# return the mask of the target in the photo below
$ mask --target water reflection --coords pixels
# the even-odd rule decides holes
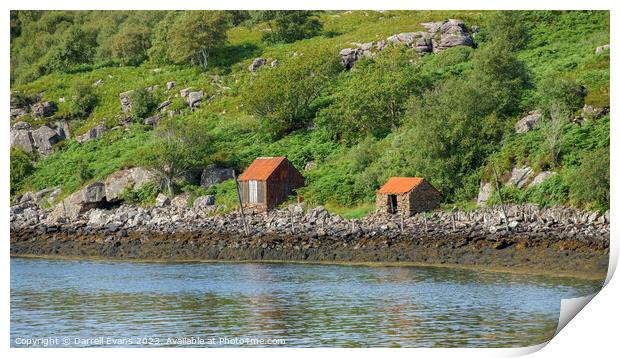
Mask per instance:
[[[561,299],[586,295],[598,290],[599,283],[583,280],[435,268],[339,266],[333,265],[254,264],[226,264],[222,263],[170,264],[19,259],[11,259],[11,345],[16,346],[15,339],[19,337],[157,337],[164,341],[171,337],[213,337],[286,338],[286,346],[326,346],[365,347],[369,346],[436,347],[481,346],[496,347],[532,345],[548,340],[555,331]]]

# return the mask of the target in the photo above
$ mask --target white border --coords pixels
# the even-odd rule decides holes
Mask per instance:
[[[495,1],[472,0],[466,1],[425,1],[416,2],[401,0],[359,0],[354,2],[333,0],[297,1],[277,1],[269,0],[258,2],[243,0],[211,1],[205,2],[185,0],[168,1],[154,0],[142,3],[113,0],[97,3],[72,0],[57,1],[33,0],[25,0],[11,3],[3,2],[2,22],[3,68],[2,84],[6,95],[0,103],[4,119],[0,140],[5,151],[1,159],[2,174],[0,178],[1,195],[4,205],[0,205],[0,216],[4,218],[6,225],[2,225],[2,239],[5,244],[2,257],[3,303],[2,317],[5,324],[2,334],[4,354],[16,357],[43,354],[51,356],[81,356],[86,352],[76,349],[9,349],[10,308],[8,202],[9,134],[8,122],[9,112],[9,66],[10,62],[9,39],[9,9],[233,9],[360,9],[388,10],[393,9],[432,10],[460,10],[464,9],[483,10],[510,9],[552,9],[611,10],[612,54],[616,53],[618,33],[617,16],[618,2],[594,0],[586,1],[564,0],[535,1],[529,0],[515,1],[511,0]],[[607,356],[616,349],[620,296],[620,285],[616,280],[611,282],[552,340],[537,355],[542,356]],[[531,353],[545,346],[540,346],[518,349],[394,349],[387,351],[377,348],[359,350],[335,349],[321,349],[320,354],[329,356],[347,354],[363,357],[389,354],[395,356],[406,356],[415,355],[443,357],[456,355],[465,357],[510,356]],[[300,356],[314,358],[318,351],[298,349],[233,349],[210,351],[195,349],[152,349],[144,353],[157,357],[178,354],[196,356],[211,354],[233,356],[250,354],[259,356],[280,357]],[[607,279],[610,279],[617,264],[618,248],[617,216],[612,210],[612,261]],[[619,177],[618,146],[614,134],[611,145],[612,182]],[[612,101],[611,113],[615,113],[615,95],[618,81],[616,56],[612,55],[611,87]],[[136,350],[120,349],[112,351],[101,349],[89,349],[87,355],[92,356],[106,356],[111,353],[124,355],[135,354]],[[618,199],[618,189],[612,184],[611,195],[614,209]],[[611,121],[611,133],[615,133],[617,125]]]

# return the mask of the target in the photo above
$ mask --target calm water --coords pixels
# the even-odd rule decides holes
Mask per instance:
[[[431,347],[440,346],[526,346],[540,343],[550,338],[556,328],[561,299],[587,295],[599,289],[599,283],[581,280],[439,268],[373,267],[326,265],[218,263],[197,263],[175,264],[27,259],[11,258],[11,347],[22,346],[30,339],[47,338],[36,342],[38,346],[142,346],[146,343],[161,346],[342,346],[346,347],[383,346]]]

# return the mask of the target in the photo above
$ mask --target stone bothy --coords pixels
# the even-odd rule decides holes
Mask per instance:
[[[244,206],[255,208],[261,210],[269,210],[274,208],[279,204],[287,199],[289,195],[293,194],[294,190],[304,185],[304,179],[300,172],[290,162],[286,157],[257,157],[251,164],[238,178],[241,197]]]
[[[399,213],[406,216],[410,216],[422,212],[434,209],[439,207],[441,199],[441,193],[428,182],[422,178],[416,177],[392,177],[377,191],[376,200],[376,207],[379,212],[394,214]]]

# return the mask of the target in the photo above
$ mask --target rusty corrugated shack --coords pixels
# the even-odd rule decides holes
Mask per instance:
[[[420,212],[428,211],[439,207],[441,199],[441,193],[423,178],[415,177],[392,177],[377,191],[376,200],[376,207],[379,212],[394,214],[402,214],[406,216],[410,216]]]
[[[304,179],[301,174],[286,157],[257,157],[251,164],[238,178],[241,197],[244,206],[265,210],[269,210],[274,208],[293,194],[295,189],[304,186]]]

